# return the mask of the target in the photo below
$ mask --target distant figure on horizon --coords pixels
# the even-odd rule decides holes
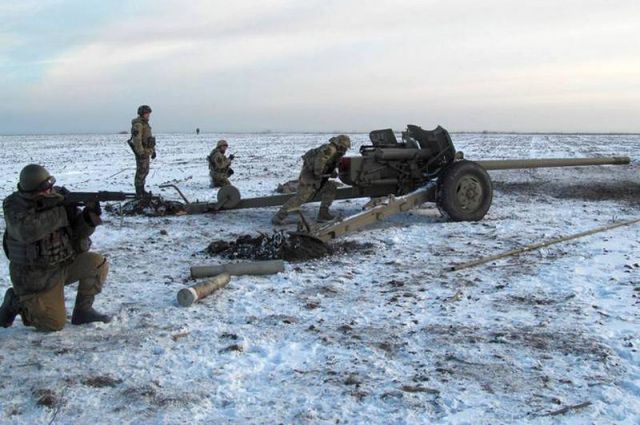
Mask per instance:
[[[150,159],[156,159],[155,139],[152,135],[151,128],[149,124],[150,115],[153,110],[147,105],[142,105],[137,109],[138,116],[132,120],[131,137],[128,142],[136,158],[136,171],[134,179],[134,183],[136,195],[140,198],[150,194],[145,191],[145,184],[146,178],[149,172]]]
[[[196,128],[196,134],[199,135],[200,133],[200,129],[198,128]]]

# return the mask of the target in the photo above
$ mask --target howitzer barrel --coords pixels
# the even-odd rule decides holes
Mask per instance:
[[[284,262],[281,260],[274,260],[270,261],[263,261],[249,262],[233,263],[211,266],[195,266],[191,267],[191,277],[195,279],[215,276],[223,273],[227,273],[231,275],[260,275],[275,274],[284,271]]]
[[[630,157],[597,157],[595,158],[559,158],[537,159],[529,159],[489,160],[474,161],[487,170],[500,170],[517,169],[540,168],[583,166],[608,165],[626,165],[630,164]]]

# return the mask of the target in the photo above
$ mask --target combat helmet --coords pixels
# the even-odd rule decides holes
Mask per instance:
[[[140,107],[139,105],[137,112],[139,116],[141,116],[147,113],[151,113],[152,111],[151,107],[147,105],[141,105]]]
[[[43,166],[36,164],[29,164],[21,170],[19,179],[18,188],[19,191],[25,193],[32,193],[44,191],[52,187],[55,183],[55,178]]]
[[[228,146],[228,144],[226,140],[222,139],[223,140],[219,140],[216,145],[216,148],[219,148],[223,146]]]
[[[338,149],[339,150],[345,152],[349,149],[351,148],[351,141],[349,137],[345,135],[340,135],[331,138],[330,143],[335,145]]]

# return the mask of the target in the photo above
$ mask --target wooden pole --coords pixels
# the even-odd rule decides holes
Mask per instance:
[[[190,287],[184,288],[179,291],[177,295],[177,300],[180,305],[184,307],[188,307],[197,301],[226,286],[230,281],[230,275],[227,273],[222,273],[204,282],[201,282]]]
[[[451,272],[474,267],[507,257],[517,255],[546,247],[552,245],[580,238],[607,231],[621,227],[633,225],[639,223],[640,219],[633,219],[631,220],[623,221],[600,227],[587,231],[534,244],[523,247],[495,255],[468,262],[452,265],[444,270]]]
[[[284,271],[284,260],[270,260],[268,261],[240,262],[241,263],[229,263],[220,265],[206,266],[191,266],[191,277],[195,279],[215,276],[222,273],[227,273],[231,275],[262,275],[275,274]]]

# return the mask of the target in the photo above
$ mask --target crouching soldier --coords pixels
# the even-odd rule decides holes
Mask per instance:
[[[100,254],[89,252],[91,242],[89,237],[101,222],[99,204],[87,204],[83,209],[64,203],[65,189],[54,187],[55,179],[43,166],[32,164],[21,170],[18,190],[4,200],[3,205],[6,228],[3,239],[3,247],[10,262],[9,267],[13,287],[7,290],[0,311],[0,326],[10,327],[19,313],[25,325],[44,331],[59,331],[65,326],[66,319],[64,286],[79,281],[71,322],[76,325],[94,322],[109,322],[110,318],[93,309],[94,298],[101,291],[108,272],[108,261]]]
[[[330,206],[335,198],[337,187],[336,183],[328,179],[337,177],[336,169],[340,160],[351,146],[350,138],[345,135],[340,135],[330,139],[329,143],[308,151],[303,156],[303,166],[298,180],[299,184],[297,193],[285,203],[272,219],[272,223],[276,225],[281,224],[290,211],[297,209],[303,204],[312,200],[316,195],[320,195],[321,205],[316,221],[323,222],[329,221],[335,218],[329,211]]]
[[[234,172],[230,167],[231,163],[234,159],[234,155],[226,156],[225,154],[229,144],[224,140],[219,140],[216,146],[207,158],[208,159],[210,176],[210,187],[215,188],[230,185],[229,178]]]

